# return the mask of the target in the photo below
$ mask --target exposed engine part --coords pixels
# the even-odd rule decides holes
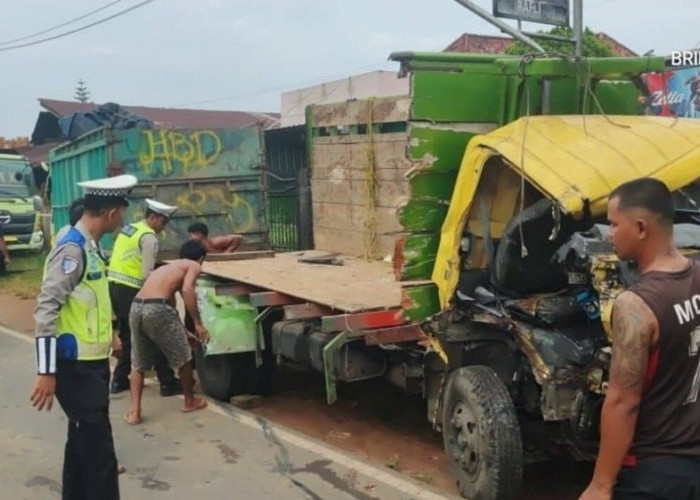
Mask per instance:
[[[542,397],[541,406],[543,419],[546,421],[553,421],[568,420],[575,416],[574,411],[576,398],[578,391],[577,386],[570,384],[562,384],[558,382],[552,382],[542,386]]]
[[[573,436],[577,440],[594,439],[598,434],[600,406],[603,400],[600,396],[588,393],[584,389],[579,389],[576,393],[575,398],[572,404],[571,415],[569,422]]]

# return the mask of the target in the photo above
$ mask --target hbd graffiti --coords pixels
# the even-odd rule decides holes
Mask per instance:
[[[157,174],[170,175],[179,167],[185,175],[193,168],[203,168],[214,163],[222,151],[222,144],[218,135],[212,131],[197,131],[187,135],[179,132],[166,130],[146,130],[142,132],[145,140],[139,155],[139,161],[144,172],[151,175]]]

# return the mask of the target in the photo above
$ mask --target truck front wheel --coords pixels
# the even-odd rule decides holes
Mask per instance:
[[[522,446],[519,426],[512,401],[504,384],[491,368],[484,366],[468,366],[455,370],[450,376],[446,387],[443,408],[443,433],[444,447],[461,495],[472,500],[509,500],[517,497],[521,489],[523,461]]]

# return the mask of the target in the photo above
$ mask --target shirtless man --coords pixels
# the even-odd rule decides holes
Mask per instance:
[[[207,225],[200,222],[191,224],[188,229],[190,239],[201,242],[204,246],[208,253],[229,253],[233,252],[239,247],[243,240],[243,236],[237,234],[233,234],[208,238],[209,231]]]
[[[130,384],[132,404],[131,410],[125,415],[125,421],[132,425],[141,423],[141,403],[144,381],[144,372],[153,367],[157,348],[162,351],[171,367],[179,372],[185,400],[182,412],[190,412],[204,408],[207,404],[204,399],[194,397],[194,382],[191,364],[191,349],[188,341],[196,339],[185,330],[175,306],[175,294],[180,291],[186,310],[193,319],[197,342],[207,343],[209,334],[203,325],[198,311],[195,290],[195,283],[201,272],[201,264],[207,254],[203,244],[193,240],[187,240],[180,249],[180,258],[153,271],[149,276],[133,301],[129,318],[132,335],[132,348]]]

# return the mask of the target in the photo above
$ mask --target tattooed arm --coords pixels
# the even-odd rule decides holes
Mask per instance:
[[[611,498],[617,475],[632,444],[639,406],[641,401],[649,353],[656,344],[658,337],[658,323],[652,311],[640,297],[630,292],[623,292],[615,301],[613,312],[613,342],[609,384],[601,416],[601,442],[593,478],[582,499],[596,499]]]

